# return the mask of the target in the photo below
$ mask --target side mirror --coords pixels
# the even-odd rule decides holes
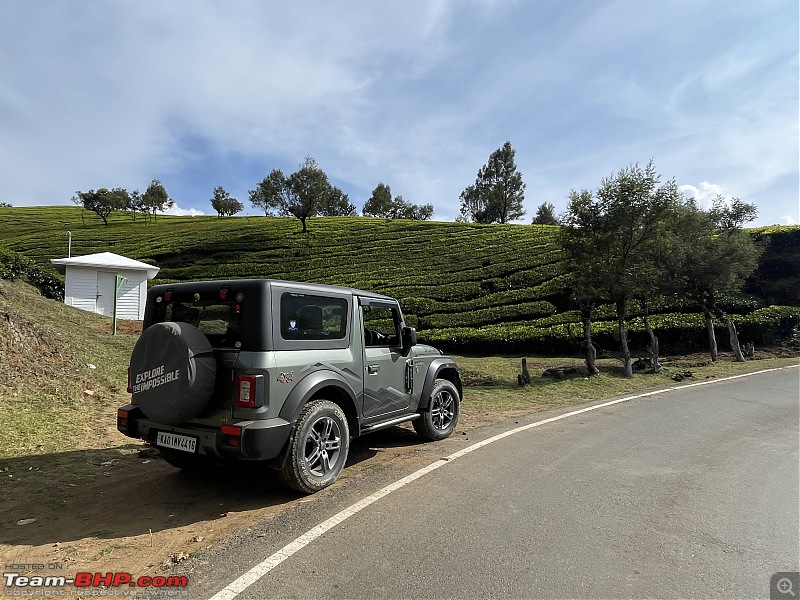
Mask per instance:
[[[411,348],[417,344],[417,338],[415,329],[410,327],[403,327],[401,333],[401,341],[402,351],[405,355]]]

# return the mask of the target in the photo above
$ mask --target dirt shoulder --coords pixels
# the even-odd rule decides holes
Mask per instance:
[[[200,478],[177,470],[161,460],[157,451],[119,435],[121,443],[114,448],[0,460],[0,477],[3,481],[0,497],[0,555],[5,565],[55,564],[63,566],[63,574],[70,575],[80,571],[125,571],[140,575],[161,573],[239,529],[272,516],[307,497],[287,490],[269,468],[219,469]],[[336,486],[346,486],[348,479],[361,477],[372,468],[412,456],[422,442],[410,428],[398,427],[353,441],[346,469]],[[464,417],[459,436],[489,421],[495,421],[508,417],[510,413],[497,413],[492,419]],[[82,474],[72,478],[56,470],[70,464],[81,464]],[[24,525],[16,524],[29,518],[36,520]]]
[[[137,576],[164,573],[183,560],[202,553],[209,546],[240,529],[273,516],[299,502],[315,501],[285,489],[269,469],[219,470],[199,478],[179,472],[160,459],[157,451],[118,434],[112,427],[114,412],[110,409],[96,415],[106,447],[0,459],[0,554],[4,565],[54,564],[64,567],[56,574],[71,575],[77,572],[128,571]],[[368,477],[371,469],[412,464],[422,456],[420,440],[409,427],[399,427],[354,440],[347,466],[336,486],[347,486],[350,479]],[[505,395],[525,393],[506,387],[468,389],[457,434],[467,439],[478,428],[520,415],[583,402],[589,399],[562,394],[561,400],[527,405],[514,404],[502,409]],[[742,372],[797,364],[797,358],[776,358],[742,364]],[[697,367],[695,379],[707,377]],[[20,567],[19,572],[33,572],[30,568]],[[666,387],[664,383],[649,387]]]

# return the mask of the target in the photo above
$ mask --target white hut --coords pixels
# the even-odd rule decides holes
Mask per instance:
[[[65,274],[65,304],[84,310],[113,317],[115,288],[118,276],[125,278],[117,295],[117,317],[121,319],[143,320],[147,291],[147,280],[155,277],[160,268],[109,252],[103,252],[84,256],[58,259],[50,259],[60,274]]]

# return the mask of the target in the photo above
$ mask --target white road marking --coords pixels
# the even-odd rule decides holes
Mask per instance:
[[[291,556],[336,526],[375,502],[421,477],[456,459],[504,438],[543,425],[577,415],[625,402],[668,392],[741,378],[788,368],[796,368],[800,365],[792,365],[733,376],[665,388],[605,402],[518,427],[496,435],[476,443],[428,465],[366,497],[328,519],[294,540],[245,573],[213,596],[210,600],[231,600],[241,593]]]

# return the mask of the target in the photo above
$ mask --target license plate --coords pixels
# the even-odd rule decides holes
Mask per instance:
[[[194,453],[196,450],[197,439],[192,437],[172,433],[158,432],[156,444],[159,446],[182,451],[190,453]]]

